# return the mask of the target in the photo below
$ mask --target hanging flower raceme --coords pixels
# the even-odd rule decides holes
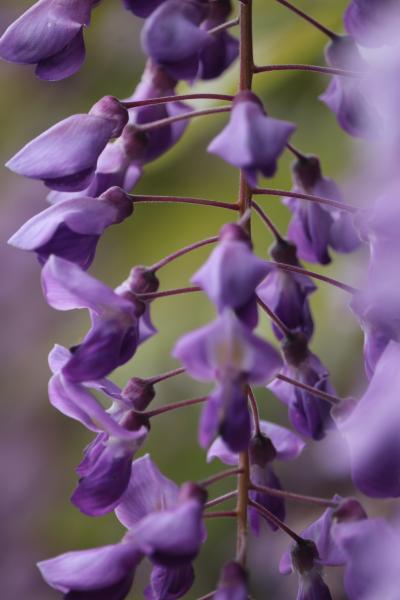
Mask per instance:
[[[180,488],[161,474],[148,455],[132,462],[131,478],[126,493],[116,511],[117,516],[128,531],[120,543],[95,549],[67,553],[53,559],[43,561],[38,565],[45,580],[53,587],[72,597],[91,593],[95,597],[114,598],[121,600],[127,596],[133,580],[135,569],[145,555],[154,563],[151,587],[146,593],[151,598],[150,593],[157,592],[157,582],[162,580],[181,590],[182,595],[190,588],[193,578],[191,563],[197,554],[203,539],[202,516],[206,493],[194,484],[185,484]]]
[[[145,52],[155,63],[161,66],[173,77],[177,79],[193,80],[197,75],[199,68],[200,52],[206,47],[209,37],[206,31],[199,26],[207,15],[207,4],[202,0],[165,0],[147,19],[142,30],[142,45]]]
[[[36,65],[36,75],[41,79],[53,81],[64,79],[75,73],[83,63],[85,56],[85,49],[82,30],[90,24],[91,11],[95,0],[70,0],[66,2],[60,2],[56,0],[40,0],[9,26],[0,39],[0,58],[15,63]]]
[[[206,45],[200,54],[199,78],[206,80],[213,79],[218,77],[237,59],[239,52],[239,43],[237,39],[232,36],[226,31],[222,31],[212,34],[210,34]],[[226,21],[232,9],[231,0],[217,0],[209,4],[209,11],[206,20],[202,23],[202,27],[207,31],[219,26]]]
[[[256,289],[256,294],[279,318],[290,331],[303,334],[307,340],[311,339],[314,329],[314,325],[308,300],[308,296],[316,291],[316,287],[310,277],[297,273],[292,273],[269,264],[269,272],[267,276]],[[281,238],[276,241],[270,250],[271,257],[277,262],[296,266],[301,266],[297,258],[297,250],[294,244]],[[280,341],[285,335],[273,320],[271,329]]]
[[[50,207],[30,219],[10,238],[9,243],[18,248],[35,252],[43,265],[51,254],[78,264],[82,269],[87,269],[93,261],[98,241],[106,228],[110,226],[121,222],[133,213],[133,201],[119,188],[111,188],[97,199],[84,196],[68,199],[63,202]]]
[[[89,516],[99,516],[111,511],[115,508],[126,489],[130,480],[132,458],[145,441],[150,427],[148,419],[135,412],[135,406],[130,403],[127,395],[122,393],[120,389],[108,380],[99,380],[85,383],[85,385],[72,383],[63,376],[63,369],[70,359],[72,354],[66,349],[56,346],[49,355],[49,363],[53,373],[49,383],[49,396],[51,404],[65,415],[78,421],[90,430],[98,434],[85,450],[84,459],[78,467],[79,483],[71,499],[74,505]],[[90,388],[100,391],[113,401],[111,407],[106,411],[90,392]]]
[[[69,310],[86,307],[90,312],[92,327],[82,343],[72,349],[72,355],[63,369],[63,375],[69,380],[76,383],[96,380],[109,374],[116,368],[129,360],[135,352],[138,344],[139,330],[138,317],[143,313],[143,307],[132,294],[128,297],[123,297],[72,263],[56,256],[50,256],[42,271],[42,283],[45,296],[50,306],[59,310]]]
[[[275,119],[267,115],[259,98],[251,92],[239,92],[234,99],[229,123],[217,137],[208,145],[208,151],[219,156],[227,162],[240,169],[244,170],[250,185],[256,186],[258,172],[266,177],[271,177],[275,174],[277,167],[277,160],[282,153],[290,137],[297,127],[292,123]]]
[[[381,46],[397,39],[400,23],[400,6],[398,0],[351,0],[350,4],[346,11],[344,19],[347,32],[362,46],[373,47]]]
[[[284,461],[295,460],[302,452],[306,444],[298,435],[283,427],[266,421],[260,421],[261,432],[252,436],[249,446],[250,472],[250,480],[254,485],[265,486],[279,490],[281,489],[281,484],[274,470],[273,464],[275,460]],[[239,464],[239,456],[228,448],[221,438],[217,438],[210,447],[207,454],[208,463],[216,457],[225,464],[234,466]],[[253,490],[250,494],[251,499],[262,505],[281,520],[285,520],[285,507],[283,499]],[[250,524],[253,532],[258,535],[260,531],[260,514],[253,508],[249,508]],[[276,527],[268,520],[268,524],[274,531]]]
[[[288,231],[288,237],[296,244],[298,256],[303,260],[325,264],[330,263],[329,247],[336,251],[346,253],[355,250],[360,244],[360,240],[353,223],[353,216],[345,211],[333,208],[327,205],[295,198],[285,198],[284,202],[289,207],[293,214]],[[343,202],[341,193],[335,182],[331,179],[323,177],[319,159],[314,156],[303,156],[294,162],[292,169],[294,184],[293,191],[317,196],[338,202]]]
[[[107,95],[94,105],[88,114],[80,114],[71,116],[55,125],[30,142],[15,155],[7,164],[8,168],[17,174],[43,181],[51,189],[62,191],[76,191],[85,189],[93,178],[99,156],[111,138],[120,136],[128,120],[128,112],[117,99]]]
[[[205,447],[209,445],[218,432],[232,451],[238,452],[247,447],[250,439],[250,418],[247,403],[247,384],[261,384],[271,379],[281,367],[281,360],[275,349],[265,341],[255,336],[239,320],[231,310],[225,309],[215,322],[200,329],[185,335],[177,342],[172,355],[180,360],[190,374],[200,381],[212,381],[218,384],[211,394],[203,410],[200,426],[199,437],[201,445]]]
[[[288,413],[290,421],[299,433],[318,441],[324,437],[328,428],[332,426],[329,403],[325,400],[317,398],[308,391],[279,379],[274,379],[267,387],[284,403],[288,406]],[[306,385],[330,394],[334,394],[334,390],[329,381],[329,373],[317,356],[308,349],[306,340],[302,335],[298,334],[283,341],[283,351],[286,362],[280,374]]]
[[[398,395],[400,347],[399,343],[391,341],[387,346],[377,363],[373,377],[365,394],[356,404],[348,404],[342,408],[335,409],[334,414],[337,426],[348,444],[350,451],[352,478],[359,489],[368,496],[385,498],[400,496],[400,443],[398,432],[400,424],[398,406]]]
[[[378,131],[378,117],[370,103],[361,83],[356,77],[339,76],[335,75],[327,89],[320,98],[332,111],[336,115],[339,125],[349,134],[356,137],[370,137]],[[325,53],[328,65],[335,68],[350,69],[361,73],[366,71],[367,65],[361,56],[354,41],[349,36],[337,36],[327,47]]]
[[[258,317],[255,290],[258,284],[262,281],[269,271],[269,266],[252,252],[252,246],[249,236],[239,224],[227,224],[221,230],[219,236],[219,243],[206,262],[192,278],[191,281],[203,289],[215,305],[220,313],[227,308],[233,309],[240,320],[252,329],[257,325]]]

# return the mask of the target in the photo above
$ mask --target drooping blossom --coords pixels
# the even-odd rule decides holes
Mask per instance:
[[[327,205],[295,198],[285,198],[284,202],[289,207],[293,214],[288,231],[288,237],[296,244],[298,256],[305,261],[327,264],[331,262],[329,248],[339,252],[350,252],[356,249],[360,244],[360,240],[353,223],[353,217],[348,212],[333,208]],[[342,194],[335,182],[331,179],[323,176],[319,159],[314,156],[304,156],[294,162],[292,168],[292,175],[294,183],[292,191],[314,195],[338,202],[343,202]]]
[[[84,383],[86,385],[71,383],[63,376],[62,369],[71,357],[70,351],[56,345],[49,357],[49,363],[53,373],[49,383],[49,398],[52,405],[65,415],[80,422],[90,430],[96,432],[97,436],[85,449],[84,458],[78,467],[79,483],[70,500],[86,515],[97,516],[112,511],[119,502],[128,485],[130,479],[132,458],[145,441],[149,430],[148,419],[136,413],[126,394],[121,393],[120,389],[108,380],[100,380]],[[90,393],[90,388],[100,391],[108,396],[113,402],[107,411]]]
[[[10,238],[9,243],[17,248],[36,252],[40,263],[44,264],[50,255],[55,255],[78,264],[82,269],[87,269],[93,261],[98,241],[105,229],[111,225],[119,223],[132,214],[133,208],[132,200],[119,188],[111,188],[97,199],[88,197],[72,198],[52,206],[31,218]]]
[[[67,553],[52,559],[42,561],[38,565],[43,577],[51,586],[72,598],[84,597],[105,598],[109,600],[122,600],[128,595],[136,568],[145,555],[154,563],[153,579],[160,577],[160,570],[165,569],[164,579],[170,581],[180,579],[181,584],[188,579],[188,567],[197,554],[203,538],[202,519],[203,506],[206,498],[204,491],[193,484],[186,484],[179,490],[178,486],[161,474],[148,455],[132,462],[131,479],[123,500],[116,511],[118,518],[128,530],[120,543],[95,549]]]
[[[13,23],[9,26],[0,39],[0,57],[4,60],[20,64],[29,64],[36,65],[36,75],[41,79],[53,81],[64,79],[75,73],[81,66],[85,58],[85,49],[83,35],[84,27],[89,27],[93,0],[70,0],[66,2],[60,2],[56,0],[39,0]]]
[[[55,256],[50,256],[42,271],[42,283],[44,294],[49,305],[58,310],[67,310],[86,308],[90,312],[92,327],[82,342],[72,349],[72,355],[63,369],[63,375],[69,380],[76,383],[98,379],[107,375],[116,368],[129,360],[135,352],[138,344],[138,314],[134,296],[129,299],[116,294],[113,290],[84,271],[75,264]],[[139,316],[142,309],[139,305]]]
[[[216,306],[217,310],[221,312],[227,308],[233,309],[238,317],[250,328],[254,328],[257,324],[258,319],[255,289],[268,273],[269,266],[252,252],[252,246],[249,236],[239,224],[227,224],[221,229],[218,244],[202,267],[191,278],[192,282],[203,289]]]
[[[235,61],[238,56],[239,50],[239,44],[238,40],[226,31],[221,31],[210,35],[204,48],[200,53],[199,78],[206,80],[217,78]],[[232,5],[231,0],[217,0],[209,4],[208,14],[206,19],[202,22],[202,28],[208,31],[222,24],[227,20],[232,9]]]
[[[200,52],[206,47],[209,37],[206,31],[200,27],[207,14],[207,7],[202,0],[166,0],[148,17],[142,30],[141,38],[144,51],[155,63],[161,66],[174,78],[192,80],[196,77],[199,69]]]
[[[250,419],[247,404],[246,384],[261,384],[271,379],[281,366],[281,360],[275,349],[268,343],[252,334],[238,319],[232,311],[225,309],[216,321],[202,328],[187,334],[179,339],[173,351],[173,356],[180,360],[190,374],[200,381],[212,381],[216,383],[216,387],[210,396],[203,410],[200,426],[199,437],[202,446],[207,447],[218,432],[231,450],[235,452],[240,451],[247,446],[250,438]]]
[[[378,117],[366,94],[360,78],[349,76],[341,76],[335,75],[325,92],[319,97],[336,116],[338,122],[345,132],[356,137],[369,137],[376,132],[379,127]],[[337,36],[326,48],[325,54],[328,65],[335,68],[347,69],[362,73],[366,71],[366,64],[360,54],[354,41],[349,36]]]
[[[316,291],[316,286],[309,277],[298,273],[292,273],[270,265],[269,272],[265,279],[260,283],[256,290],[257,296],[274,312],[290,331],[302,333],[308,341],[311,338],[314,330],[314,325],[309,304],[308,296]],[[273,246],[270,250],[271,257],[277,262],[296,266],[300,266],[297,256],[297,250],[294,244],[281,238]],[[272,329],[279,340],[283,339],[283,332],[272,320]]]
[[[312,540],[304,539],[292,548],[291,555],[293,566],[298,575],[299,583],[296,600],[333,600],[330,591],[323,579],[322,567],[317,547]]]
[[[351,0],[345,14],[344,21],[347,32],[362,46],[373,47],[381,46],[397,39],[400,23],[400,6],[398,0]]]
[[[110,96],[106,96],[93,106],[89,113],[74,115],[58,123],[30,142],[8,161],[7,166],[10,170],[20,175],[43,181],[51,189],[62,191],[77,191],[85,189],[90,183],[94,175],[99,156],[111,138],[120,136],[128,120],[128,112],[117,99]]]
[[[400,425],[398,406],[398,386],[400,382],[399,368],[400,346],[398,342],[390,341],[377,363],[375,370],[366,392],[358,402],[348,411],[346,406],[343,411],[337,408],[334,414],[337,425],[349,446],[352,477],[358,488],[368,496],[384,498],[400,496],[400,442],[398,433]]]
[[[281,489],[281,485],[273,466],[275,460],[282,461],[295,460],[302,452],[306,444],[298,435],[283,427],[267,421],[260,421],[261,435],[253,434],[249,444],[250,478],[253,484]],[[207,454],[208,463],[216,457],[225,464],[234,466],[239,464],[239,455],[231,451],[219,436],[211,445]],[[253,490],[250,493],[250,497],[276,515],[279,519],[284,520],[285,516],[285,508],[283,499]],[[249,508],[250,524],[253,532],[258,535],[260,531],[260,515],[255,509]],[[273,530],[277,529],[270,521],[266,521]]]
[[[208,146],[208,151],[219,156],[227,162],[240,169],[244,170],[250,185],[256,186],[258,173],[271,178],[276,172],[278,159],[295,129],[295,125],[289,122],[275,119],[267,115],[260,100],[254,93],[245,91],[237,94],[233,102],[229,123]]]
[[[308,391],[279,379],[275,379],[266,386],[283,402],[288,406],[289,419],[298,432],[315,440],[321,440],[325,435],[326,431],[332,424],[330,413],[330,406],[328,402],[311,395]],[[284,341],[283,350],[286,362],[281,372],[285,376],[322,391],[334,394],[334,390],[329,380],[329,373],[318,357],[309,350],[303,336],[298,335],[289,340]]]

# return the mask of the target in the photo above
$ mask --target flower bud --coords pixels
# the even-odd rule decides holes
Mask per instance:
[[[154,386],[145,379],[134,377],[129,380],[123,389],[121,394],[124,401],[136,410],[141,411],[145,410],[154,398],[155,394]]]
[[[282,349],[285,360],[289,365],[296,367],[306,360],[309,355],[309,352],[307,342],[307,338],[301,333],[295,333],[285,339],[282,345]]]
[[[249,449],[250,466],[256,465],[260,467],[265,467],[268,463],[273,461],[277,457],[277,453],[275,448],[271,440],[267,437],[261,434],[253,437],[250,442]]]
[[[124,128],[127,124],[129,118],[127,109],[121,104],[119,100],[112,96],[105,96],[95,104],[94,104],[89,113],[91,115],[103,118],[114,122],[115,126],[111,137],[118,137],[121,135]]]

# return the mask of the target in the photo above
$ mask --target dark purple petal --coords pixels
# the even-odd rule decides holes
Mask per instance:
[[[146,18],[157,8],[166,0],[123,0],[125,7],[136,15],[142,18]]]
[[[214,392],[213,396],[218,399],[218,409],[219,413],[218,420],[218,431],[222,439],[231,451],[236,452],[241,452],[247,448],[251,434],[251,424],[247,396],[246,392],[242,385],[234,384],[229,385],[225,384]]]
[[[199,77],[204,80],[214,79],[218,77],[237,59],[239,52],[239,44],[238,40],[225,31],[223,31],[213,35],[210,35],[206,45],[200,54]]]
[[[52,559],[39,562],[38,566],[44,579],[51,587],[66,594],[66,598],[76,599],[93,598],[93,600],[122,600],[127,595],[134,576],[135,569],[142,556],[133,543],[120,543],[88,550],[69,552]]]
[[[0,57],[9,61],[24,64],[34,64],[54,56],[67,47],[80,31],[83,25],[89,25],[92,0],[71,0],[67,3],[54,2],[54,0],[40,0],[13,23],[8,28],[0,40]]]
[[[157,565],[153,567],[151,575],[151,583],[146,589],[144,593],[146,600],[175,600],[182,597],[189,591],[193,584],[195,576],[192,565],[187,565],[180,567],[171,568],[161,567]]]
[[[237,562],[233,562],[228,563],[223,567],[217,589],[213,596],[213,600],[248,600],[247,581],[247,574],[241,566]]]
[[[261,467],[257,465],[251,465],[250,470],[251,481],[256,485],[271,487],[278,490],[282,489],[279,479],[274,472],[272,467],[268,465]],[[272,513],[282,521],[285,521],[285,504],[284,499],[255,491],[251,491],[250,494],[251,499],[257,502]],[[259,535],[260,531],[260,520],[262,517],[255,508],[249,508],[249,517],[251,529],[255,535]],[[274,532],[278,528],[264,516],[265,521]]]
[[[120,521],[126,528],[131,529],[145,517],[154,512],[171,508],[177,505],[179,496],[179,490],[176,484],[161,474],[161,473],[148,454],[132,462],[131,477],[125,493],[115,511],[117,516]]]
[[[48,58],[39,61],[35,71],[38,78],[47,81],[58,81],[69,77],[78,71],[85,59],[86,54],[82,28],[75,37],[62,50]]]
[[[11,159],[7,162],[7,167],[15,173],[36,179],[43,180],[48,187],[62,191],[73,191],[83,189],[87,186],[95,170],[98,158],[105,146],[112,136],[115,126],[112,120],[90,115],[81,114],[72,116],[55,125],[30,142]]]
[[[266,115],[261,103],[257,96],[249,92],[242,92],[236,96],[232,109],[229,123],[223,130],[211,143],[208,147],[208,151],[219,156],[232,165],[247,172],[250,185],[256,186],[257,170],[267,177],[273,176],[277,167],[277,161],[291,135],[296,127],[291,123],[274,119]]]
[[[400,439],[398,433],[400,425],[398,403],[397,382],[400,386],[399,375],[400,345],[391,340],[378,362],[373,376],[366,392],[349,415],[343,419],[336,419],[337,425],[349,445],[351,461],[352,478],[361,491],[369,496],[386,498],[400,496]]]
[[[313,573],[310,575],[305,575],[300,577],[298,591],[296,600],[333,600],[329,589],[323,580],[319,573]]]

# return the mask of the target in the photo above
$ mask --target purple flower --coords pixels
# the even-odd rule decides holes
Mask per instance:
[[[352,477],[358,488],[368,496],[385,498],[400,496],[400,442],[398,434],[400,423],[398,407],[398,383],[400,384],[399,372],[400,346],[397,342],[391,341],[387,346],[377,364],[368,388],[366,392],[349,414],[345,407],[344,412],[337,409],[334,414],[337,426],[345,438],[350,450]]]
[[[273,119],[267,115],[259,98],[251,92],[239,92],[234,99],[229,123],[217,137],[208,145],[208,151],[219,156],[227,162],[240,169],[245,171],[249,184],[253,186],[257,186],[257,173],[259,172],[266,177],[271,177],[275,174],[277,167],[277,161],[284,149],[289,138],[295,129],[295,125],[289,122]]]
[[[223,566],[217,589],[213,596],[213,600],[248,600],[247,573],[239,563],[232,561]]]
[[[85,387],[80,384],[71,383],[63,377],[62,370],[72,355],[63,347],[55,347],[48,358],[54,375],[49,382],[49,397],[52,405],[66,415],[77,420],[91,430],[99,433],[94,441],[86,448],[84,458],[77,470],[80,477],[79,484],[72,497],[72,501],[83,513],[93,516],[105,514],[114,509],[129,483],[132,459],[135,453],[142,445],[148,434],[149,424],[145,418],[134,412],[119,388],[106,379],[87,383]],[[106,411],[87,389],[87,387],[96,389],[105,393],[114,400],[112,406]]]
[[[272,464],[275,459],[284,461],[296,459],[304,449],[305,443],[298,435],[281,426],[265,421],[260,421],[261,435],[256,435],[251,439],[249,447],[250,457],[250,478],[253,484],[281,489],[281,484],[274,471]],[[235,466],[239,464],[239,456],[230,449],[219,436],[212,444],[207,454],[208,463],[216,457],[225,464]],[[250,497],[266,508],[283,521],[285,516],[285,509],[283,499],[256,491],[250,491]],[[260,517],[257,511],[251,508],[249,512],[250,524],[253,532],[258,535],[260,531]],[[268,525],[275,531],[275,526],[267,520]]]
[[[89,25],[93,0],[70,0],[66,2],[60,2],[56,0],[40,0],[9,26],[0,39],[0,57],[8,61],[21,64],[36,64],[36,75],[41,79],[54,81],[66,78],[73,74],[79,69],[85,58],[85,48],[83,38],[83,28]]]
[[[345,567],[344,582],[346,594],[349,600],[375,600],[379,598],[390,600],[397,598],[400,585],[399,566],[400,538],[398,528],[392,526],[382,518],[375,518],[352,523],[344,523],[339,525],[336,530],[337,541],[342,547],[345,558]]]
[[[353,223],[352,216],[347,212],[314,202],[292,198],[287,198],[283,201],[288,205],[293,214],[288,231],[288,237],[296,244],[298,255],[303,260],[325,264],[330,263],[329,246],[339,252],[350,252],[354,250],[361,244]],[[320,163],[317,157],[313,156],[299,158],[293,165],[292,170],[294,182],[293,192],[307,193],[339,202],[343,202],[341,192],[334,181],[322,176]]]
[[[132,200],[119,188],[111,188],[98,199],[88,197],[72,198],[63,202],[50,207],[30,219],[10,238],[9,243],[14,246],[24,250],[35,251],[41,264],[45,263],[48,257],[52,254],[78,264],[85,270],[89,267],[94,258],[96,247],[101,235],[108,226],[119,223],[132,214],[133,208]]]
[[[184,596],[189,591],[193,584],[195,576],[193,568],[191,564],[179,567],[169,568],[156,565],[152,569],[150,585],[144,590],[144,596],[146,600],[175,600]]]
[[[86,550],[70,552],[38,563],[38,567],[44,579],[50,586],[59,591],[72,600],[91,598],[98,600],[123,600],[128,594],[133,581],[135,570],[140,561],[142,556],[133,543],[126,542]]]
[[[309,277],[301,274],[286,272],[278,267],[270,266],[270,270],[267,276],[256,289],[256,294],[281,320],[291,331],[302,333],[308,341],[312,337],[314,326],[309,304],[308,296],[317,290],[316,286]],[[278,262],[297,266],[301,266],[297,260],[296,245],[280,238],[270,250],[271,257]],[[272,328],[279,341],[283,338],[283,333],[273,321]]]
[[[200,52],[207,44],[209,37],[206,31],[200,28],[201,23],[206,15],[206,7],[201,0],[166,0],[149,16],[142,30],[142,46],[147,55],[157,64],[161,66],[174,78],[191,80],[195,78],[199,69]]]
[[[30,142],[8,161],[7,166],[13,172],[28,177],[41,180],[52,189],[62,191],[76,191],[86,189],[93,177],[99,156],[110,139],[119,136],[128,120],[128,113],[115,97],[107,96],[94,105],[89,114],[73,115],[55,125]]]
[[[347,32],[361,45],[374,47],[386,44],[397,39],[398,30],[400,26],[400,6],[397,0],[351,0],[350,4],[346,11],[344,19]]]
[[[318,560],[319,564],[327,566],[340,566],[346,564],[346,557],[341,544],[337,541],[337,533],[340,529],[342,523],[353,523],[356,528],[359,523],[363,523],[367,516],[362,506],[357,500],[352,498],[344,499],[339,496],[334,496],[333,500],[337,502],[337,508],[327,508],[324,513],[320,517],[301,532],[301,536],[304,540],[313,542],[318,552]],[[283,574],[289,574],[296,568],[290,550],[284,552],[279,565],[279,571]]]
[[[201,381],[213,381],[218,384],[204,408],[201,420],[199,437],[202,446],[208,446],[218,431],[233,451],[239,451],[246,447],[250,436],[250,423],[247,405],[246,383],[260,384],[271,379],[280,367],[282,360],[270,344],[255,336],[244,326],[230,310],[225,310],[214,323],[184,336],[177,342],[172,355],[180,360],[191,375]]]
[[[332,424],[330,413],[330,406],[328,402],[311,395],[308,391],[276,378],[267,387],[283,402],[288,406],[289,416],[290,421],[299,433],[315,440],[321,440],[325,435],[326,431]],[[287,362],[280,373],[297,381],[325,392],[334,394],[334,390],[329,381],[329,373],[317,356],[308,350],[304,338],[297,336],[285,342],[283,347],[285,358]]]
[[[82,270],[76,265],[59,257],[51,256],[45,265],[42,272],[42,285],[46,299],[51,306],[59,310],[68,310],[80,308],[88,308],[91,316],[92,326],[82,343],[72,349],[72,356],[63,369],[63,374],[66,378],[75,383],[95,380],[105,376],[116,368],[129,360],[135,353],[138,341],[138,319],[134,296],[130,299],[118,295],[111,289]]]
[[[218,77],[235,61],[238,56],[239,50],[239,43],[237,39],[232,36],[226,31],[221,31],[210,35],[206,45],[200,54],[199,78],[206,80],[213,79]],[[218,0],[209,4],[209,11],[206,19],[202,24],[202,28],[208,31],[220,25],[226,21],[232,9],[231,0]]]
[[[207,294],[216,306],[218,311],[222,312],[226,307],[234,310],[236,314],[248,327],[253,328],[257,325],[257,306],[255,292],[256,287],[266,275],[270,268],[265,262],[253,254],[250,239],[241,226],[234,224],[228,224],[223,227],[220,233],[218,246],[214,250],[206,262],[195,274],[191,280],[194,284],[201,287]]]
[[[325,92],[319,97],[332,111],[336,115],[339,125],[349,134],[356,137],[370,137],[372,131],[378,128],[377,117],[364,92],[361,82],[355,77],[334,76]],[[325,52],[328,65],[332,67],[360,71],[365,71],[366,64],[360,54],[354,41],[349,36],[337,36],[327,47]]]
[[[206,500],[206,493],[196,485],[191,483],[184,484],[180,489],[171,481],[161,474],[148,455],[133,462],[130,482],[121,502],[116,509],[116,514],[121,523],[129,529],[128,539],[132,538],[142,552],[148,556],[155,564],[163,567],[172,568],[189,565],[197,555],[203,539],[202,516],[204,504]]]

